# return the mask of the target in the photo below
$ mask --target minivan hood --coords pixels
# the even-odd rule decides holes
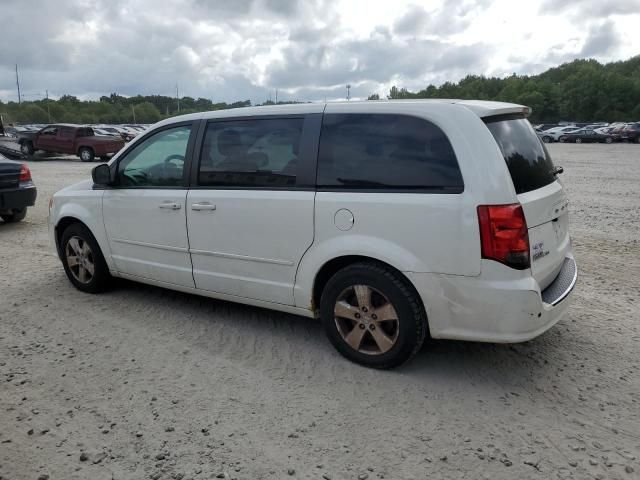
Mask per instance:
[[[73,184],[58,191],[56,194],[64,192],[92,190],[94,184],[92,180],[88,179],[89,180],[84,180],[80,182]]]

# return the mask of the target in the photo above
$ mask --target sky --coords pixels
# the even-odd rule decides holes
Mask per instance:
[[[203,97],[218,101],[250,100],[258,104],[268,99],[289,100],[309,101],[345,99],[347,84],[351,85],[351,97],[355,99],[377,93],[384,97],[393,85],[413,90],[458,80],[468,74],[504,76],[512,74],[534,74],[576,58],[594,58],[602,62],[622,60],[640,53],[640,0],[310,0],[297,2],[293,0],[0,0],[0,100],[17,100],[15,65],[19,67],[21,91],[25,100],[43,99],[46,91],[52,99],[68,93],[89,100],[115,92],[121,95],[176,95],[176,85],[180,96]]]

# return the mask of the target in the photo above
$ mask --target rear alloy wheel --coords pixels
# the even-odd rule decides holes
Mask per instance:
[[[61,257],[65,271],[69,279],[75,287],[82,291],[90,293],[97,293],[107,289],[111,278],[108,268],[100,249],[94,237],[84,225],[78,223],[70,225],[63,233],[61,240]]]
[[[328,282],[322,294],[320,305],[321,315],[327,336],[339,352],[348,359],[366,366],[377,368],[392,368],[400,365],[410,359],[419,351],[427,332],[427,322],[425,313],[418,296],[413,288],[400,274],[380,264],[369,262],[351,265],[337,272]]]
[[[95,155],[92,149],[85,147],[84,147],[79,150],[78,154],[82,162],[91,162],[95,159]]]
[[[13,209],[11,214],[4,214],[0,216],[6,223],[14,223],[22,221],[26,217],[27,211],[27,207],[20,209]]]
[[[611,137],[607,137],[605,140],[605,143],[610,144],[614,141],[613,140]]]
[[[575,141],[575,143],[579,144],[582,143],[582,139],[580,138],[576,138]]]

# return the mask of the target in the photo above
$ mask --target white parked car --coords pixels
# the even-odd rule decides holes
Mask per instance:
[[[50,206],[50,235],[70,281],[83,292],[102,292],[114,276],[181,291],[320,318],[330,340],[346,358],[377,368],[395,367],[417,353],[426,337],[496,342],[519,342],[536,337],[556,323],[565,313],[577,273],[568,230],[568,201],[552,161],[527,120],[528,107],[495,102],[436,100],[313,104],[247,108],[193,114],[162,121],[137,138],[110,161],[93,169],[93,178],[55,193]]]
[[[561,136],[567,133],[570,133],[579,130],[580,128],[573,126],[564,126],[562,127],[555,127],[551,129],[538,133],[539,136],[544,143],[558,142]]]

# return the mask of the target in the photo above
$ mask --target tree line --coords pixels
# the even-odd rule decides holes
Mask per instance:
[[[494,100],[518,103],[531,107],[533,111],[531,118],[533,122],[553,122],[564,120],[585,122],[592,121],[640,121],[640,55],[627,60],[603,64],[595,60],[576,60],[548,70],[538,75],[514,75],[504,78],[469,75],[457,82],[446,82],[440,86],[430,85],[416,93],[394,86],[387,95],[388,99],[448,98]],[[164,118],[181,114],[248,106],[252,103],[248,100],[229,103],[224,102],[214,103],[211,99],[186,97],[177,98],[159,95],[126,97],[114,93],[96,100],[83,101],[72,95],[64,95],[57,100],[47,99],[33,101],[0,103],[0,111],[5,123],[46,123],[55,122],[92,124],[99,123],[115,124],[126,123],[154,123]],[[379,100],[379,94],[370,95],[369,100]],[[275,103],[267,100],[263,105]]]
[[[469,75],[456,83],[446,82],[439,86],[430,85],[415,93],[403,88],[392,87],[388,95],[390,99],[445,98],[492,100],[511,102],[526,105],[532,108],[531,121],[536,122],[555,122],[563,120],[580,122],[601,121],[605,122],[620,121],[640,121],[640,55],[627,60],[603,64],[595,60],[576,60],[548,70],[538,75],[513,75],[503,78]],[[378,95],[371,95],[370,100],[380,99]]]

